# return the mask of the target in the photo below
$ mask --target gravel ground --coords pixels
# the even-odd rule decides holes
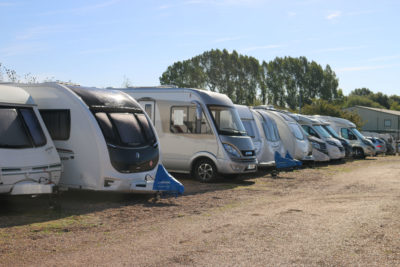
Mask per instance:
[[[157,200],[147,195],[111,194],[88,192],[68,192],[63,194],[60,200],[61,207],[56,210],[48,209],[46,197],[33,198],[0,198],[0,266],[69,266],[73,265],[130,266],[321,266],[400,266],[400,156],[370,158],[365,160],[319,166],[281,174],[275,179],[261,173],[246,179],[226,180],[210,184],[201,184],[184,176],[177,176],[185,185],[186,192],[182,197]]]

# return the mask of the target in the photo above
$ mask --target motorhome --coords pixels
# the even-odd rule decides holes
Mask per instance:
[[[347,140],[338,135],[338,134],[332,127],[328,121],[324,120],[321,116],[317,115],[312,116],[312,117],[320,122],[322,127],[334,138],[340,141],[340,142],[345,150],[345,157],[351,157],[352,155],[352,148]]]
[[[167,175],[160,166],[159,141],[150,120],[138,103],[131,97],[119,91],[84,87],[57,83],[43,83],[39,84],[20,84],[20,86],[30,93],[37,104],[40,112],[54,142],[63,164],[64,170],[60,180],[60,187],[64,189],[80,189],[102,191],[135,192],[147,192],[168,191],[174,193],[182,193],[183,187],[180,183]]]
[[[30,95],[23,89],[1,83],[0,88],[0,193],[14,195],[27,195],[50,194],[54,192],[60,178],[62,167],[59,156],[47,130],[39,113],[36,104]]]
[[[343,147],[339,141],[331,136],[321,125],[319,121],[308,116],[302,115],[298,115],[299,123],[307,133],[324,141],[325,141],[328,153],[331,160],[343,159],[345,156],[345,151]]]
[[[329,122],[332,128],[343,138],[347,140],[350,144],[353,152],[353,156],[357,158],[364,158],[367,156],[371,156],[375,155],[375,149],[372,143],[368,140],[356,129],[356,125],[346,119],[328,116],[321,116],[325,121]]]
[[[133,88],[119,89],[135,98],[143,107],[154,124],[160,139],[161,149],[163,156],[163,164],[170,172],[192,173],[199,181],[208,182],[216,179],[218,174],[229,175],[235,175],[245,173],[255,172],[257,168],[257,160],[255,154],[255,148],[250,138],[246,133],[245,129],[231,100],[224,94],[197,89],[166,87],[144,87],[140,88]]]

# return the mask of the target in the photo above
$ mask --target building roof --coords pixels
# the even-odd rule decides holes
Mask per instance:
[[[375,111],[389,114],[393,115],[400,116],[400,111],[384,109],[379,108],[375,108],[363,106],[353,106],[355,107],[351,107],[348,109],[355,108],[361,108]]]

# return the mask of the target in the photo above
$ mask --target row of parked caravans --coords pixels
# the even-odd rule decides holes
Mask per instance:
[[[158,138],[150,119],[135,100],[122,92],[114,90],[105,90],[64,85],[55,83],[43,84],[0,84],[0,193],[15,195],[52,193],[57,185],[65,189],[70,188],[94,190],[130,192],[153,192],[166,191],[176,193],[183,193],[183,186],[165,171],[162,165]]]
[[[226,95],[202,90],[179,88],[131,88],[115,90],[107,90],[52,83],[38,84],[18,84],[0,85],[0,192],[15,194],[28,194],[49,193],[58,182],[61,188],[71,188],[112,191],[159,191],[182,192],[183,186],[166,173],[160,162],[171,172],[191,173],[198,179],[205,182],[214,180],[218,174],[227,175],[255,172],[258,167],[270,167],[280,169],[297,167],[304,161],[325,161],[342,158],[353,153],[359,157],[373,154],[373,147],[355,128],[354,124],[342,119],[318,116],[309,117],[261,107],[249,108],[245,106],[235,106]],[[24,113],[30,110],[30,117]]]

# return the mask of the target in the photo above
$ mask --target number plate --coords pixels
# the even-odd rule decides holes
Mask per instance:
[[[249,164],[247,168],[249,170],[255,169],[256,167],[256,165],[254,164]]]

